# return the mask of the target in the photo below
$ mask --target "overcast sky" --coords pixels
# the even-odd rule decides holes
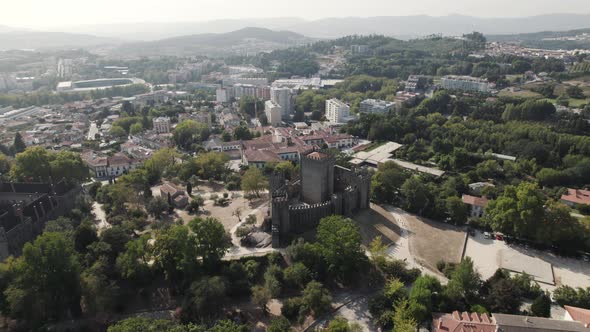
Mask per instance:
[[[484,17],[504,17],[527,16],[554,13],[575,13],[586,14],[590,13],[590,0],[417,0],[365,0],[361,1],[339,0],[92,0],[0,0],[0,25],[37,28],[41,28],[70,25],[129,22],[143,22],[198,21],[224,19],[270,17],[299,17],[307,19],[315,19],[327,17],[360,16],[400,16],[420,14],[439,16],[450,14],[459,14]]]

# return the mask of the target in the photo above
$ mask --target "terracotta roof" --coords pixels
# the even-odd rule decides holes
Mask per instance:
[[[165,194],[169,194],[173,195],[182,190],[180,190],[177,188],[167,183],[160,187],[160,191]]]
[[[463,195],[462,198],[463,203],[470,205],[482,207],[486,207],[488,203],[488,199],[484,197],[480,197],[468,195]]]
[[[110,157],[108,158],[108,162],[109,166],[113,166],[128,165],[132,163],[132,160],[124,154],[122,153],[117,153]]]
[[[327,154],[317,151],[310,153],[307,156],[308,158],[320,160],[321,159],[327,158],[328,156]]]
[[[264,162],[277,161],[281,161],[281,157],[280,159],[274,152],[266,150],[246,150],[244,154],[247,161],[250,162]]]
[[[454,311],[452,314],[444,313],[433,313],[432,331],[437,332],[496,332],[496,327],[495,320],[486,314],[471,313]]]
[[[561,196],[561,200],[573,203],[580,204],[585,204],[590,205],[590,191],[587,190],[571,189],[568,188],[568,193]]]
[[[590,310],[576,307],[569,306],[565,305],[564,307],[574,321],[577,321],[583,323],[586,327],[590,327]]]

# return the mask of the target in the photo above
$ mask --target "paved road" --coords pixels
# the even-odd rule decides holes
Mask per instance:
[[[92,207],[92,213],[94,214],[96,223],[97,231],[100,234],[102,230],[112,227],[111,226],[107,221],[106,216],[106,214],[101,204],[97,202],[93,202]]]

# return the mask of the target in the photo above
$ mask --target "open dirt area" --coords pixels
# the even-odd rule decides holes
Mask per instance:
[[[377,236],[381,236],[384,245],[389,246],[395,243],[399,240],[401,233],[401,229],[396,223],[395,219],[388,211],[377,205],[371,203],[371,209],[364,210],[355,215],[353,219],[359,224],[362,238],[364,245],[368,246]]]
[[[389,246],[388,253],[392,257],[406,261],[409,267],[415,268],[419,268],[424,272],[439,278],[442,282],[446,282],[446,278],[436,269],[436,263],[442,260],[446,262],[460,262],[466,233],[460,228],[450,225],[426,220],[396,207],[387,205],[382,208],[378,206],[372,208],[381,214],[385,214],[391,223],[390,229],[395,235],[394,244]]]
[[[561,285],[568,285],[574,287],[590,287],[590,263],[577,259],[562,257],[549,253],[514,245],[509,246],[503,241],[485,239],[480,231],[473,237],[469,236],[465,255],[472,258],[476,267],[484,279],[491,277],[497,269],[501,267],[514,271],[523,271],[533,276],[538,281],[543,289],[552,290]]]
[[[436,269],[437,262],[441,261],[457,263],[461,261],[466,232],[460,228],[440,222],[435,222],[414,216],[410,216],[406,218],[408,223],[410,232],[410,251],[426,264],[430,269]]]

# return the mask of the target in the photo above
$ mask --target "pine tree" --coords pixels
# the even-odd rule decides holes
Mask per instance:
[[[16,153],[18,153],[22,152],[26,149],[26,145],[20,133],[21,132],[17,132],[15,136],[13,146]]]

